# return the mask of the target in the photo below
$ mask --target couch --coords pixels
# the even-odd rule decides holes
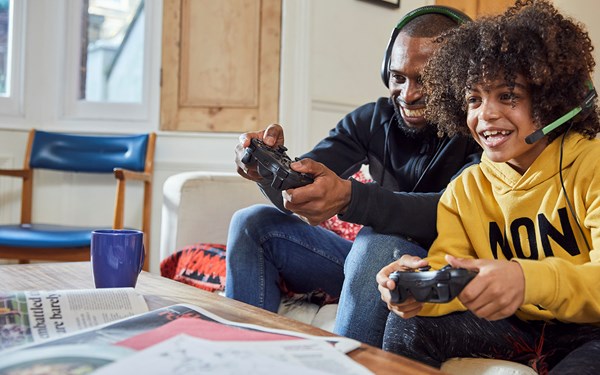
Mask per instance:
[[[235,211],[255,203],[269,203],[253,182],[244,179],[234,173],[222,172],[185,172],[168,177],[163,186],[163,199],[160,250],[162,260],[177,250],[198,242],[226,244],[229,221]],[[529,367],[516,363],[498,360],[465,358],[455,358],[444,363],[442,370],[450,374],[525,375],[537,374]],[[283,298],[279,310],[280,314],[329,331],[333,331],[337,304],[331,304],[320,307],[298,298]]]
[[[226,244],[229,221],[233,213],[240,208],[249,206],[256,203],[269,203],[254,183],[231,173],[207,172],[186,172],[169,177],[164,184],[161,233],[160,257],[164,259],[176,250],[197,242]],[[327,305],[321,307],[297,297],[283,298],[278,312],[286,316],[327,330],[332,332],[337,310],[337,304]]]

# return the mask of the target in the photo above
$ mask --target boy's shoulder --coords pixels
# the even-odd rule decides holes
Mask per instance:
[[[583,160],[595,160],[597,161],[600,156],[600,139],[598,138],[589,139],[589,138],[582,136],[577,140],[576,144],[574,148],[577,154],[577,158],[581,158]]]

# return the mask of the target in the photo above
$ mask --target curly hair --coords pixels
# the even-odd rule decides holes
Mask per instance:
[[[442,45],[434,54],[426,66],[423,74],[424,92],[428,97],[426,117],[438,126],[438,131],[449,135],[470,134],[466,122],[467,115],[466,92],[477,85],[487,85],[498,79],[504,79],[510,90],[514,90],[516,75],[523,75],[531,94],[533,119],[540,128],[556,119],[580,104],[589,91],[589,84],[595,63],[592,53],[593,46],[584,26],[562,15],[547,0],[517,0],[515,4],[503,14],[491,17],[484,17],[449,31],[435,40]],[[587,116],[577,115],[572,121],[572,130],[592,138],[600,131],[600,125],[596,100],[591,109],[586,110]],[[549,143],[567,130],[564,126],[553,130],[548,136]]]

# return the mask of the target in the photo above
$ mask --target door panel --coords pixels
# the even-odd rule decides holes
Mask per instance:
[[[263,124],[277,121],[278,116],[281,15],[281,0],[164,0],[161,106],[161,130],[233,132],[237,133],[257,129]]]
[[[436,0],[434,4],[453,7],[462,11],[472,18],[476,18],[482,15],[491,14],[497,14],[503,12],[505,9],[514,4],[514,0],[492,0],[494,1],[486,0]]]

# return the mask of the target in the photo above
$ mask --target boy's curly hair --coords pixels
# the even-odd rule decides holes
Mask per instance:
[[[438,131],[449,135],[470,134],[466,122],[467,113],[466,94],[468,89],[480,84],[486,85],[502,77],[510,88],[514,88],[516,76],[521,74],[529,86],[532,102],[532,114],[535,122],[540,128],[550,123],[580,104],[589,91],[588,85],[595,63],[592,53],[593,45],[583,25],[562,15],[547,0],[517,0],[514,6],[508,9],[504,14],[492,17],[484,17],[451,30],[437,39],[441,46],[427,64],[423,74],[424,91],[429,98],[425,116],[438,126]],[[600,131],[596,99],[587,116],[575,116],[571,129],[592,138]],[[562,126],[548,134],[549,142],[565,132],[567,127]]]

